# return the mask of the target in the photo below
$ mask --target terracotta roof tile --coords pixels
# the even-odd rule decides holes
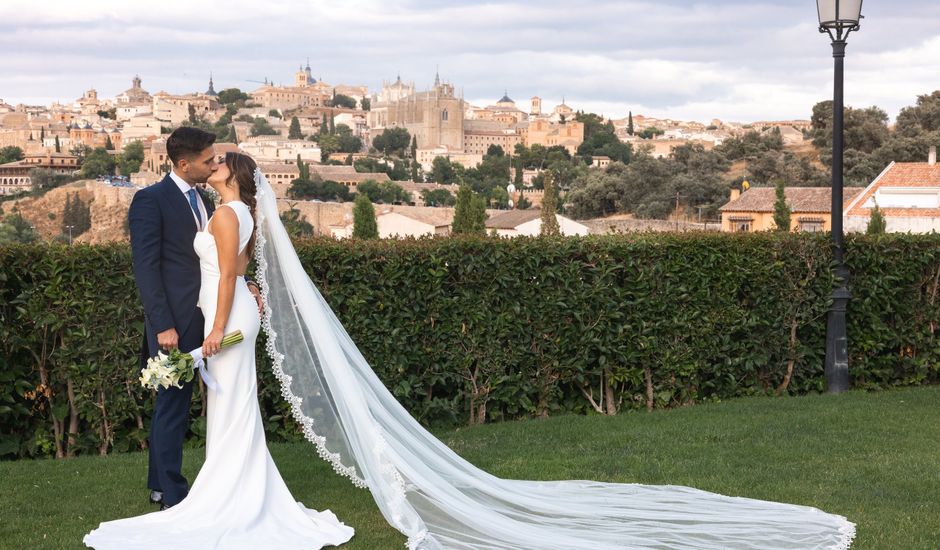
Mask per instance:
[[[504,213],[497,214],[486,220],[485,225],[486,229],[513,229],[522,224],[540,217],[542,212],[538,209],[528,209],[524,210],[511,210]]]
[[[864,206],[872,196],[876,194],[879,188],[886,187],[940,187],[940,164],[931,164],[924,162],[895,162],[890,165],[867,187],[856,203],[846,210],[845,214],[853,216],[869,216],[871,209]],[[934,208],[892,208],[881,208],[883,215],[890,217],[940,217],[940,209]]]
[[[810,212],[829,212],[831,208],[831,189],[827,187],[786,187],[785,192],[786,201],[793,213]],[[776,199],[775,187],[752,187],[741,194],[739,198],[729,202],[719,209],[723,212],[773,212]],[[846,187],[843,191],[844,204],[846,204],[865,189],[860,187]]]

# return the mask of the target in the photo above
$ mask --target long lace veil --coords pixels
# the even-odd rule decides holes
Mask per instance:
[[[648,548],[667,549],[848,549],[854,535],[854,525],[844,518],[809,507],[724,496],[686,487],[573,481],[540,482],[499,479],[471,465],[423,428],[395,399],[370,367],[303,268],[280,218],[274,193],[263,174],[257,170],[257,239],[255,254],[265,304],[262,324],[276,377],[296,419],[321,456],[357,486],[368,488],[386,520],[406,536],[408,549],[547,550]]]

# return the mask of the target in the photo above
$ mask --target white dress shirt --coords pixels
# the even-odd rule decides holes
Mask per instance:
[[[196,218],[195,212],[193,212],[191,207],[189,209],[194,221],[197,225],[197,231],[202,231],[207,223],[208,219],[207,212],[201,196],[197,189],[196,193],[197,199],[197,203],[202,219],[201,224]],[[170,176],[171,178],[176,184],[184,195],[187,205],[190,205],[189,200],[188,193],[190,189],[195,189],[195,187],[191,185],[176,174],[171,169]]]

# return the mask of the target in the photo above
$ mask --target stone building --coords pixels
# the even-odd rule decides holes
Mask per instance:
[[[132,80],[132,87],[117,95],[115,99],[118,107],[125,106],[144,105],[152,103],[152,98],[150,94],[142,88],[142,81],[138,74]]]
[[[29,171],[36,168],[48,169],[56,174],[69,175],[78,170],[80,166],[77,157],[64,153],[47,152],[40,154],[28,154],[21,160],[0,165],[0,195],[8,195],[31,189],[32,183]]]
[[[197,117],[207,115],[220,108],[217,97],[202,94],[172,95],[165,92],[158,92],[152,96],[152,114],[154,118],[173,126],[177,126],[188,120],[190,116],[190,106]]]
[[[523,142],[527,148],[537,144],[545,147],[562,146],[572,155],[576,154],[578,148],[584,140],[584,124],[571,119],[564,122],[553,122],[549,119],[540,118],[530,122],[523,132]]]
[[[369,116],[370,130],[373,137],[388,128],[403,127],[417,140],[417,148],[422,149],[442,147],[455,152],[464,152],[464,114],[467,105],[462,98],[456,94],[453,85],[441,82],[438,74],[430,91],[414,92],[414,85],[405,87],[399,79],[389,87],[383,86],[383,90],[377,97]]]

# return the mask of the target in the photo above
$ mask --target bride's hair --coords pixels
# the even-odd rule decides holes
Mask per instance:
[[[255,219],[256,207],[256,185],[254,175],[257,168],[256,162],[246,154],[234,152],[226,152],[224,160],[230,174],[225,186],[227,186],[234,181],[238,187],[241,202],[245,203],[249,208],[253,219]],[[246,249],[249,259],[254,249],[257,226],[256,224]]]

